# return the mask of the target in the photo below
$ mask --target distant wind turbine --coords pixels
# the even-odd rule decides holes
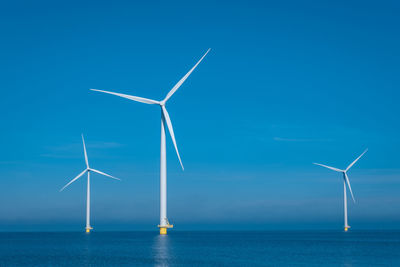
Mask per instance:
[[[173,129],[172,123],[169,115],[165,106],[166,103],[171,97],[179,88],[209,52],[210,50],[209,48],[207,51],[188,73],[171,89],[164,99],[160,101],[129,95],[107,91],[92,89],[91,90],[114,95],[124,98],[143,103],[148,104],[152,104],[159,105],[161,109],[161,132],[160,165],[160,223],[158,226],[162,235],[167,234],[167,228],[171,228],[174,226],[170,224],[167,218],[167,184],[166,147],[166,141],[165,124],[167,124],[168,129],[177,154],[182,169],[184,169],[178,150]]]
[[[347,183],[347,185],[351,194],[353,201],[355,204],[355,199],[352,191],[349,179],[347,175],[347,171],[365,154],[369,150],[367,149],[357,158],[344,170],[343,170],[325,165],[317,163],[312,163],[316,165],[317,165],[339,172],[343,174],[344,190],[344,230],[347,231],[351,227],[348,225],[347,212],[347,204],[346,185]]]
[[[86,149],[84,138],[82,133],[82,139],[83,143],[84,153],[86,165],[86,169],[76,177],[73,179],[63,187],[60,191],[61,192],[62,191],[72,183],[78,179],[82,176],[87,172],[87,195],[86,220],[86,232],[88,233],[93,229],[90,224],[90,172],[94,172],[108,177],[113,179],[120,180],[120,179],[107,174],[97,170],[89,167],[89,164]]]

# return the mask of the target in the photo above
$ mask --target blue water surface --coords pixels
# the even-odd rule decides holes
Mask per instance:
[[[400,266],[400,232],[382,231],[351,231],[346,233],[331,231],[201,231],[192,232],[171,231],[167,236],[159,236],[157,232],[93,232],[89,234],[75,232],[41,233],[0,233],[0,266]]]

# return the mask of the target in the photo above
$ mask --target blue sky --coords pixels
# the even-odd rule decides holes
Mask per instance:
[[[122,178],[121,183],[98,176],[93,177],[92,210],[93,226],[99,230],[140,229],[153,230],[158,221],[159,203],[159,108],[89,91],[91,87],[161,100],[173,86],[195,63],[209,47],[210,53],[168,103],[167,107],[172,120],[185,171],[181,170],[171,142],[167,140],[168,174],[168,218],[180,229],[338,229],[343,225],[342,181],[339,174],[310,164],[317,161],[343,169],[367,147],[369,151],[349,172],[357,204],[349,203],[349,224],[355,228],[393,229],[400,226],[400,186],[399,135],[400,37],[400,6],[397,2],[341,1],[282,1],[278,2],[254,1],[149,2],[139,3],[116,1],[105,3],[85,1],[45,2],[18,1],[0,4],[0,88],[2,95],[0,103],[0,230],[79,230],[84,226],[85,184],[83,178],[63,192],[57,190],[85,168],[80,135],[85,134],[90,162],[93,167]]]

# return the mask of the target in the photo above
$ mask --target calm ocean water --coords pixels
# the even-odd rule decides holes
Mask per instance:
[[[352,231],[347,233],[330,231],[239,231],[227,232],[223,231],[191,232],[170,231],[169,236],[160,236],[155,232],[93,232],[89,235],[82,233],[67,232],[63,233],[0,233],[0,266],[400,266],[400,232],[380,231]]]

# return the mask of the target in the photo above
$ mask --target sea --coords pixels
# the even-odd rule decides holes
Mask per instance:
[[[93,232],[89,234],[78,232],[64,232],[0,233],[0,266],[400,266],[400,231],[374,231],[369,231],[230,231],[169,231],[168,235],[162,237],[156,232]]]

